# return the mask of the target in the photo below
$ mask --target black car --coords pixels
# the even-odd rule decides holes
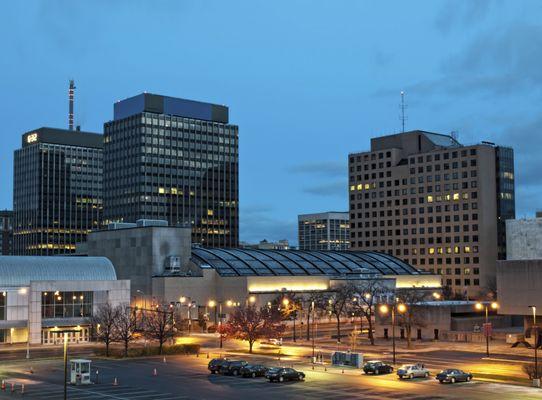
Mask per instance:
[[[442,371],[436,375],[436,379],[441,383],[450,382],[448,383],[465,382],[469,382],[473,377],[472,373],[468,373],[461,370],[455,369],[447,369]]]
[[[266,372],[267,372],[268,368],[262,365],[256,365],[248,364],[241,368],[240,371],[241,376],[246,377],[250,377],[252,378],[265,376]]]
[[[219,372],[221,367],[224,363],[228,362],[229,360],[225,358],[215,358],[217,359],[212,359],[208,364],[208,368],[211,373],[211,374],[215,374]]]
[[[221,364],[221,366],[219,370],[220,373],[224,375],[232,375],[236,376],[240,374],[240,369],[249,364],[245,361],[241,360],[230,360]]]
[[[363,366],[363,370],[365,374],[367,374],[371,373],[376,375],[381,374],[385,374],[393,372],[393,367],[390,365],[381,361],[369,361]]]
[[[271,382],[278,381],[276,382],[293,381],[291,380],[303,381],[305,378],[305,374],[292,368],[275,367],[270,369],[266,372],[265,377]]]

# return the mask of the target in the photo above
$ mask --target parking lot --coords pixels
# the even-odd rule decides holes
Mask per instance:
[[[208,359],[204,356],[176,356],[167,358],[166,362],[161,358],[118,360],[93,360],[92,376],[94,381],[98,370],[98,383],[85,386],[68,386],[68,399],[129,399],[146,400],[207,399],[234,399],[247,398],[270,399],[298,399],[310,397],[321,399],[350,399],[363,397],[370,400],[385,399],[413,399],[417,400],[466,398],[471,399],[487,399],[490,394],[493,399],[542,399],[542,394],[531,389],[507,385],[496,385],[476,381],[451,385],[441,385],[433,378],[408,381],[398,380],[395,375],[363,376],[358,371],[335,369],[324,370],[320,365],[313,371],[309,365],[293,365],[306,373],[306,382],[269,383],[263,378],[254,379],[210,374],[207,370]],[[63,394],[62,379],[63,375],[62,362],[58,360],[33,362],[33,374],[25,365],[2,370],[7,377],[7,387],[5,392],[0,392],[0,398],[12,398],[21,397],[21,384],[25,384],[24,397],[39,399],[61,399]],[[269,365],[277,365],[276,361],[265,359],[254,359]],[[15,392],[11,394],[11,383],[15,383]],[[113,385],[116,377],[117,385]]]

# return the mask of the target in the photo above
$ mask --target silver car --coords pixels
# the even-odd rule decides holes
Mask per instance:
[[[418,364],[404,365],[400,367],[397,371],[397,375],[398,375],[400,379],[407,378],[412,379],[421,377],[428,378],[430,374],[428,369],[425,368],[424,364]]]

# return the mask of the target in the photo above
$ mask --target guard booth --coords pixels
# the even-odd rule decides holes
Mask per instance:
[[[91,384],[91,380],[90,377],[91,373],[90,368],[91,360],[81,359],[71,359],[70,362],[70,372],[71,370],[70,379],[70,383],[76,385],[80,385]]]
[[[332,365],[341,366],[349,366],[357,368],[361,368],[363,365],[363,354],[359,353],[345,352],[341,352],[337,351],[332,354]]]

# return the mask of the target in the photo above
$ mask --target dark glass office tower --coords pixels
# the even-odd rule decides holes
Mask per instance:
[[[513,149],[509,147],[499,146],[495,147],[497,187],[497,232],[498,260],[506,260],[506,226],[505,221],[508,219],[515,219],[515,199],[514,154]]]
[[[13,219],[13,211],[9,210],[0,210],[0,255],[11,255],[12,253]]]
[[[236,247],[238,243],[238,127],[228,123],[228,107],[194,101],[145,93],[116,103],[114,107],[114,120],[104,124],[104,205],[106,221],[134,222],[139,219],[158,219],[167,220],[171,226],[192,226],[192,242],[211,247]]]
[[[69,253],[75,251],[75,244],[85,240],[88,232],[99,227],[102,219],[102,178],[103,136],[95,133],[48,128],[41,128],[24,134],[22,138],[22,148],[15,151],[14,158],[14,193],[13,254],[18,255],[51,255]]]

